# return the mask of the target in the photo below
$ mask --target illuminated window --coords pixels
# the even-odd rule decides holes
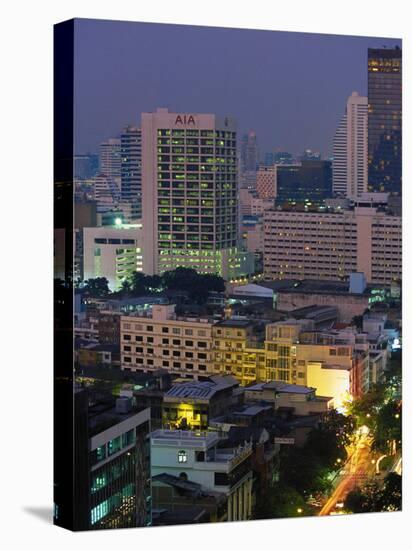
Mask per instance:
[[[186,451],[182,450],[178,452],[178,462],[181,463],[186,463],[187,461],[187,456]]]

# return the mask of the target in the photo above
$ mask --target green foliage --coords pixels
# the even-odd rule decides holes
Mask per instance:
[[[290,517],[297,517],[310,515],[310,510],[301,494],[292,487],[284,483],[276,483],[268,494],[263,498],[259,500],[256,504],[254,515],[254,519],[266,519]]]
[[[402,502],[402,477],[395,473],[391,473],[386,476],[382,487],[376,482],[368,483],[363,487],[352,490],[347,496],[345,500],[345,509],[351,512],[356,513],[391,511],[401,510]]]
[[[92,297],[105,297],[109,295],[110,291],[108,286],[108,282],[107,278],[103,277],[97,277],[99,278],[90,279],[86,280],[84,284],[84,289],[87,294]]]

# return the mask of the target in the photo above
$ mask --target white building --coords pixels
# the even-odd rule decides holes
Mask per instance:
[[[180,266],[193,268],[202,273],[217,273],[228,279],[249,273],[253,267],[253,258],[238,249],[237,180],[236,157],[236,126],[232,119],[209,114],[172,113],[165,109],[159,109],[153,113],[142,113],[142,177],[144,244],[144,272],[148,274],[160,273]]]
[[[253,476],[250,464],[250,457],[252,453],[252,444],[247,442],[242,446],[231,449],[218,447],[219,437],[216,432],[202,432],[171,430],[158,430],[151,433],[151,471],[152,477],[159,474],[166,473],[198,483],[209,489],[226,495],[228,500],[228,521],[246,520],[251,519],[252,509],[252,486]]]
[[[143,260],[142,255],[142,224],[126,225],[119,224],[115,226],[87,227],[83,229],[83,252],[84,280],[100,277],[106,277],[109,282],[109,289],[114,290],[119,289],[123,281],[137,271],[142,271]]]
[[[353,199],[360,196],[360,194],[367,191],[367,176],[368,172],[367,157],[367,139],[368,101],[367,97],[359,96],[358,92],[353,92],[348,99],[345,113],[342,118],[334,138],[333,147],[333,190],[336,194]]]

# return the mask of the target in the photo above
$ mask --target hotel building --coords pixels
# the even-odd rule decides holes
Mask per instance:
[[[352,210],[346,210],[339,212],[308,212],[267,210],[265,214],[264,271],[266,279],[295,279],[340,280],[347,279],[352,272],[363,272],[368,282],[388,285],[401,277],[401,218],[389,215],[372,207],[357,207]]]
[[[142,177],[144,244],[144,273],[149,274],[159,274],[180,266],[193,268],[202,273],[216,273],[227,279],[249,274],[253,269],[253,256],[238,249],[238,223],[236,145],[236,125],[229,117],[221,118],[213,114],[192,114],[172,113],[165,109],[159,109],[153,113],[142,113]]]

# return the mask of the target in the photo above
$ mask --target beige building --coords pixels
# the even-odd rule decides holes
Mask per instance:
[[[277,188],[277,169],[276,165],[268,167],[262,167],[257,171],[256,180],[256,190],[259,198],[263,199],[272,198],[276,198]]]
[[[184,318],[175,316],[175,305],[154,305],[150,316],[129,315],[121,317],[121,370],[148,372],[162,368],[186,378],[198,379],[213,374],[212,349],[212,320],[199,318]]]
[[[354,272],[364,272],[367,282],[389,285],[401,277],[401,217],[391,216],[372,207],[358,207],[352,210],[346,210],[339,212],[306,212],[269,210],[265,212],[264,271],[266,279],[297,279],[342,280]]]

